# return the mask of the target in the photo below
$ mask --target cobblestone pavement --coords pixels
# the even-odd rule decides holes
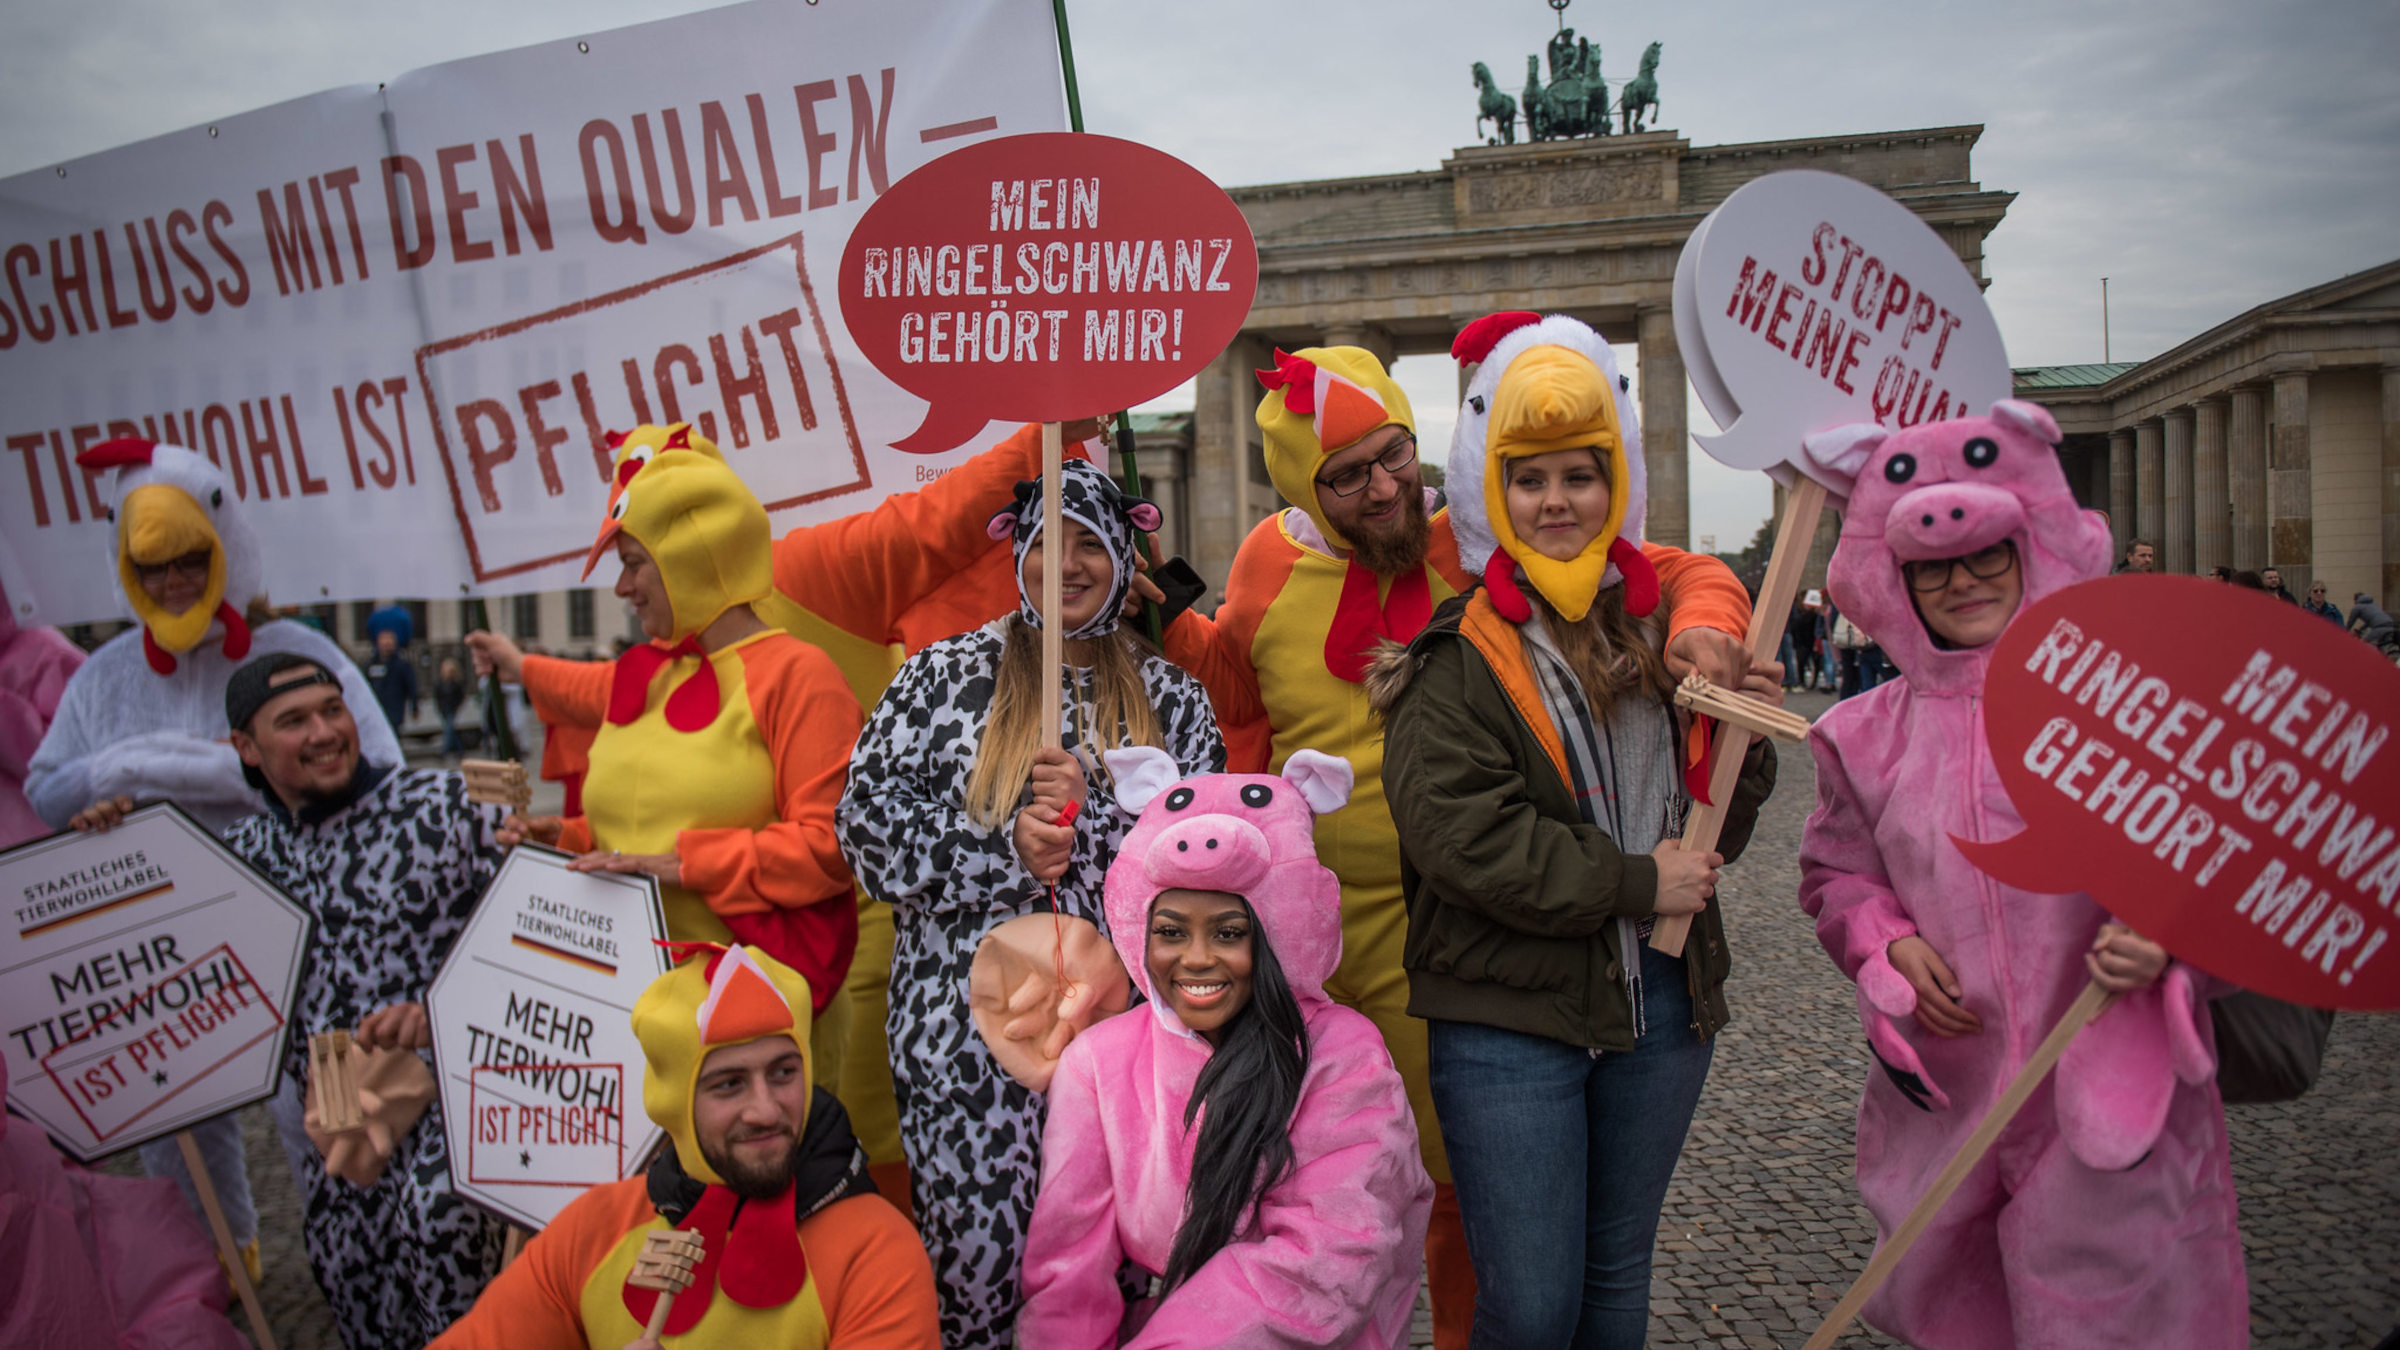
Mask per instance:
[[[1850,986],[1824,955],[1796,903],[1798,834],[1815,797],[1807,754],[1786,751],[1779,783],[1745,859],[1727,872],[1723,891],[1736,965],[1729,994],[1737,1019],[1722,1035],[1689,1142],[1664,1208],[1653,1288],[1652,1346],[1797,1350],[1870,1256],[1873,1228],[1851,1182],[1853,1107],[1868,1067]],[[2229,1109],[2257,1350],[2367,1350],[2400,1322],[2400,1051],[2400,1017],[2346,1015],[2338,1021],[2319,1086],[2299,1102]],[[244,1120],[268,1271],[261,1297],[284,1350],[342,1350],[300,1246],[297,1198],[262,1108],[250,1108]],[[1892,1346],[1889,1339],[1854,1328],[1843,1347]],[[1794,709],[1815,716],[1826,700],[1801,695]],[[1431,1344],[1421,1307],[1412,1345]],[[111,1170],[134,1167],[127,1154]]]

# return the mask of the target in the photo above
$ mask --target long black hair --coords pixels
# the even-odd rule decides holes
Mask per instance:
[[[1303,1015],[1253,909],[1243,900],[1250,921],[1252,960],[1250,1000],[1224,1028],[1212,1055],[1198,1077],[1184,1117],[1187,1130],[1205,1103],[1188,1189],[1186,1216],[1176,1235],[1162,1281],[1165,1291],[1178,1287],[1237,1236],[1257,1197],[1282,1179],[1294,1162],[1289,1130],[1311,1055]]]

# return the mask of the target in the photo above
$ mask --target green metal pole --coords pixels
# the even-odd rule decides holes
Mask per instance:
[[[1085,131],[1065,0],[1052,0],[1071,130],[1077,134]],[[1121,486],[1128,495],[1140,496],[1140,480],[1129,413],[1121,409],[1115,414],[1114,441],[1123,460]],[[1145,604],[1145,617],[1153,643],[1162,642],[1160,616],[1156,606]]]
[[[494,740],[493,753],[495,758],[506,761],[515,761],[521,758],[506,705],[506,694],[495,671],[485,678],[481,692],[481,704],[485,723],[492,731]],[[470,631],[478,629],[489,631],[490,623],[484,600],[478,596],[469,600],[468,626]]]

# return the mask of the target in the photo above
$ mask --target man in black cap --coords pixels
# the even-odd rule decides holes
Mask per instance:
[[[225,832],[226,845],[318,917],[318,934],[293,1001],[283,1087],[270,1106],[305,1203],[305,1237],[309,1258],[349,1350],[418,1350],[469,1308],[500,1266],[505,1225],[453,1193],[438,1098],[395,1141],[378,1169],[355,1135],[313,1141],[303,1119],[310,1035],[344,1029],[369,1051],[426,1051],[431,1035],[422,1000],[439,966],[495,872],[504,851],[493,836],[505,812],[468,802],[460,774],[367,762],[337,675],[308,656],[276,652],[250,661],[231,674],[224,697],[227,723],[246,778],[266,796],[268,811],[238,821]],[[77,828],[105,829],[133,805],[121,798],[99,803],[76,817]]]

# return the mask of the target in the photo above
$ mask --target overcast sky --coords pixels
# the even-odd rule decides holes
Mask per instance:
[[[1566,20],[1601,43],[1611,84],[1631,75],[1642,46],[1661,40],[1661,125],[1700,145],[1973,123],[1987,127],[1972,160],[1982,186],[2020,194],[1987,246],[1988,295],[2017,366],[2101,360],[2100,276],[2110,276],[2111,347],[2117,360],[2145,359],[2257,303],[2400,256],[2400,4],[2393,0],[1965,3],[1886,4],[1760,0],[1613,5],[1574,0]],[[1472,60],[1514,72],[1557,26],[1544,0],[1076,0],[1069,8],[1088,129],[1143,141],[1182,157],[1225,185],[1430,169],[1473,136]],[[422,65],[709,7],[675,0],[386,0],[0,0],[0,177],[338,85],[380,81]],[[1694,458],[1694,531],[1738,548],[1767,513],[1764,481]],[[1414,357],[1401,370],[1430,434],[1445,437],[1455,383],[1444,361]]]

